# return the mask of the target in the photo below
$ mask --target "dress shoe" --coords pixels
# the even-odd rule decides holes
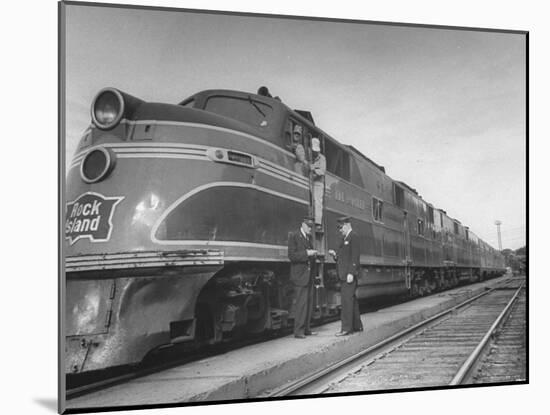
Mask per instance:
[[[313,336],[318,334],[318,332],[312,331],[306,331],[305,334],[307,336]]]
[[[302,334],[297,334],[299,335],[294,335],[295,338],[301,339],[305,339],[306,337],[306,336]]]
[[[346,331],[342,331],[337,333],[336,332],[336,336],[346,336],[351,334],[351,332]]]

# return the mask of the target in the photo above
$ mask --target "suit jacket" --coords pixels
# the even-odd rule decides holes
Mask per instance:
[[[305,239],[300,229],[296,232],[290,232],[288,239],[288,255],[291,264],[290,269],[290,280],[295,284],[299,286],[306,286],[310,283],[311,277],[311,272],[312,260],[307,255],[306,249],[312,249],[312,245],[310,239]]]
[[[339,246],[337,250],[337,268],[338,276],[341,281],[346,281],[347,275],[352,273],[356,278],[359,276],[360,266],[360,250],[359,239],[353,230],[344,238],[343,236],[340,240]]]

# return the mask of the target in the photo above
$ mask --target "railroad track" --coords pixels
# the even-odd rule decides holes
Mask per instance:
[[[482,383],[486,380],[477,370],[480,356],[493,356],[498,362],[502,357],[496,357],[495,353],[484,354],[484,350],[490,345],[490,341],[495,332],[507,318],[511,311],[525,309],[524,278],[512,278],[506,280],[500,285],[492,288],[456,306],[399,333],[359,353],[300,379],[290,382],[275,390],[270,391],[262,396],[271,397],[377,390],[420,388],[472,383],[471,374],[475,372]],[[525,355],[526,351],[517,340],[511,342],[518,347],[514,352]],[[522,322],[508,324],[521,332]],[[492,365],[488,359],[486,365]]]
[[[194,361],[225,353],[229,351],[286,336],[292,334],[292,326],[275,332],[259,335],[230,342],[207,347],[206,350],[181,352],[167,348],[164,354],[152,362],[131,367],[122,367],[112,371],[108,370],[101,374],[90,377],[75,375],[69,375],[70,379],[67,383],[66,399],[69,400],[98,391],[158,372],[190,363]],[[398,300],[381,302],[380,300],[361,305],[361,313],[377,311],[376,310],[403,302]],[[337,321],[337,316],[332,319],[326,319],[319,323],[323,324],[332,321]],[[71,380],[72,376],[79,379]],[[183,353],[185,357],[181,357]]]
[[[467,379],[468,383],[483,384],[490,384],[508,382],[523,382],[527,380],[526,331],[526,300],[525,295],[519,297],[512,307],[509,317],[495,335],[493,340],[479,361],[472,373]]]

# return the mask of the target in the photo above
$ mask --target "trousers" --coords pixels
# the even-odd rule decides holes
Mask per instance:
[[[341,281],[341,300],[342,304],[341,311],[341,331],[350,332],[359,331],[363,329],[359,308],[358,301],[355,293],[357,285],[357,279],[356,277],[352,283],[348,283],[345,281]]]
[[[310,332],[310,323],[313,305],[313,285],[311,281],[307,286],[294,286],[295,290],[294,327],[294,335],[303,335],[308,332]]]
[[[313,196],[315,207],[315,224],[322,224],[323,204],[324,186],[324,181],[314,181],[313,186]]]

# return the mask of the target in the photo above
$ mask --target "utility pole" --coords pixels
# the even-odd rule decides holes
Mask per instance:
[[[495,224],[497,227],[498,239],[499,251],[502,251],[502,247],[501,236],[500,225],[503,223],[499,220],[497,220],[496,219]]]

